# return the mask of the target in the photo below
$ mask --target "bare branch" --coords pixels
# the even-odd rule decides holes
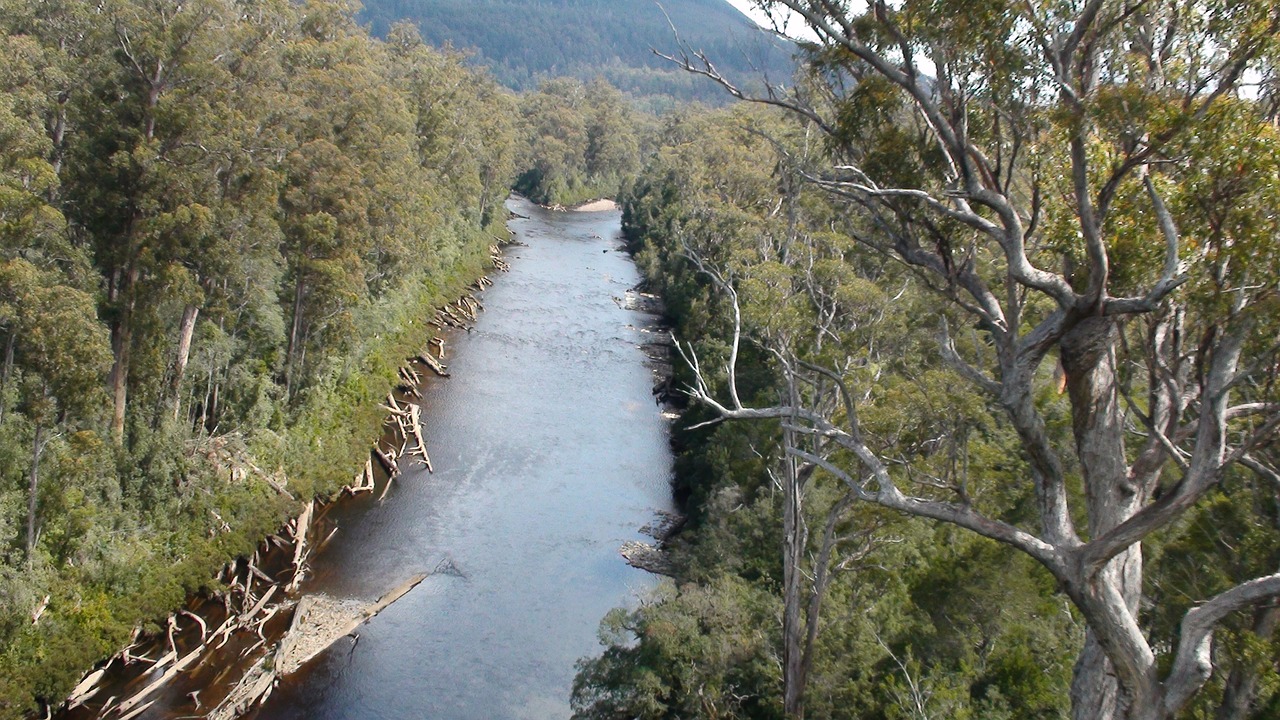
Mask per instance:
[[[943,318],[939,336],[939,343],[944,361],[951,367],[985,393],[998,399],[1002,393],[1002,385],[997,381],[991,379],[963,359],[959,354],[950,335],[945,318]]]
[[[1213,666],[1211,652],[1212,638],[1215,627],[1230,614],[1280,596],[1280,572],[1243,583],[1215,596],[1199,606],[1187,612],[1182,622],[1178,648],[1172,668],[1165,682],[1165,704],[1170,715],[1180,710],[1203,685],[1211,674]]]

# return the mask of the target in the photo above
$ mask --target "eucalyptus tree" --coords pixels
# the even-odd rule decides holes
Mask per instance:
[[[405,96],[415,120],[418,162],[436,179],[438,214],[464,207],[476,214],[469,218],[477,227],[486,224],[496,216],[509,191],[510,181],[514,174],[515,118],[518,109],[515,96],[499,87],[489,75],[467,67],[461,54],[436,50],[425,45],[416,27],[409,24],[398,24],[392,27],[387,43],[396,85]]]
[[[226,28],[234,23],[233,5],[221,0],[177,4],[144,0],[120,0],[103,4],[84,41],[95,62],[79,79],[85,88],[71,99],[74,108],[65,177],[66,208],[76,233],[87,237],[106,280],[104,314],[111,328],[114,361],[109,382],[113,403],[112,433],[122,441],[131,407],[130,390],[144,391],[158,406],[174,396],[167,383],[149,381],[171,372],[180,385],[203,293],[212,282],[220,255],[213,208],[218,202],[220,169],[235,143],[234,128],[228,121],[233,86],[228,66],[234,54]],[[179,331],[175,351],[166,335],[171,310]]]
[[[0,369],[0,424],[8,417],[10,401],[29,426],[31,451],[27,471],[25,554],[28,565],[34,563],[38,526],[41,458],[53,435],[91,419],[99,397],[99,385],[107,359],[105,330],[97,321],[87,256],[66,239],[64,217],[49,201],[58,188],[55,146],[43,125],[51,110],[47,80],[41,72],[51,62],[46,52],[31,37],[9,36],[0,39],[0,337],[4,337],[3,365]]]
[[[742,323],[730,341],[727,390],[718,393],[700,372],[690,393],[725,419],[777,419],[798,439],[786,452],[839,478],[863,501],[961,527],[1023,551],[1050,572],[1086,623],[1086,641],[1075,668],[1071,697],[1075,718],[1169,718],[1185,708],[1214,672],[1213,634],[1226,617],[1280,597],[1280,577],[1272,567],[1181,606],[1178,632],[1154,637],[1144,607],[1143,542],[1172,528],[1228,478],[1250,473],[1262,481],[1276,481],[1277,377],[1276,313],[1280,264],[1274,208],[1280,186],[1271,161],[1280,145],[1275,126],[1240,88],[1275,49],[1280,11],[1275,3],[1211,0],[932,3],[871,1],[864,9],[826,0],[765,0],[761,7],[798,14],[813,33],[811,75],[789,93],[777,89],[759,101],[789,108],[827,134],[835,162],[806,174],[846,202],[864,226],[852,234],[860,243],[904,266],[947,302],[935,328],[938,354],[1016,431],[1026,469],[1021,481],[1036,496],[1036,521],[1017,523],[973,501],[968,481],[916,484],[895,450],[859,423],[859,404],[875,395],[875,387],[856,388],[850,364],[812,363],[796,346],[769,345],[786,377],[802,390],[769,407],[745,404],[734,380]],[[1054,359],[1068,408],[1070,437],[1061,437],[1050,424]],[[711,59],[689,53],[680,61],[745,96],[717,72]],[[738,312],[740,289],[725,275],[718,283]],[[976,329],[972,337],[951,333],[957,323]]]
[[[392,86],[383,69],[386,59],[384,48],[369,42],[352,18],[346,3],[313,1],[300,8],[300,34],[285,52],[284,66],[291,97],[290,145],[282,165],[284,178],[280,195],[285,257],[289,326],[284,373],[286,389],[291,394],[305,385],[325,358],[348,346],[355,334],[354,310],[393,284],[395,268],[415,255],[415,244],[425,232],[409,206],[413,191],[424,189],[414,149],[413,120],[403,96]]]

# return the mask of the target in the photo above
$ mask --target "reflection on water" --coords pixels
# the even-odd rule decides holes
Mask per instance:
[[[395,484],[385,502],[352,503],[335,512],[340,537],[314,563],[318,578],[310,588],[341,596],[369,597],[417,572],[443,569],[351,637],[340,642],[277,690],[256,718],[428,718],[437,720],[566,718],[575,660],[597,652],[596,627],[609,608],[630,603],[655,580],[623,564],[617,548],[669,503],[670,457],[665,428],[650,393],[653,382],[639,347],[646,319],[617,302],[638,279],[635,267],[619,249],[619,213],[550,213],[519,199],[508,204],[523,217],[511,223],[521,244],[508,250],[512,270],[480,298],[486,307],[473,333],[456,335],[449,346],[450,379],[433,381],[424,394],[425,433],[436,473],[411,471]]]

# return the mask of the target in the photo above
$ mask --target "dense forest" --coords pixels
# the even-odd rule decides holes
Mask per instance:
[[[678,492],[690,522],[667,546],[676,577],[645,602],[604,619],[602,654],[582,661],[572,700],[577,718],[1258,719],[1280,716],[1280,383],[1280,5],[1241,0],[930,3],[872,1],[861,15],[841,3],[770,0],[763,5],[799,11],[812,30],[805,73],[751,105],[643,115],[627,93],[682,94],[649,55],[653,26],[622,2],[433,3],[415,26],[391,22],[412,8],[372,1],[361,17],[345,0],[0,0],[0,719],[55,708],[82,674],[198,591],[217,591],[216,570],[278,528],[303,500],[333,494],[366,463],[398,365],[426,342],[425,319],[485,270],[510,187],[550,206],[621,193],[627,238],[651,287],[664,297],[679,339],[675,382],[689,402],[676,426]],[[738,41],[688,33],[686,49],[704,50],[675,85],[730,96],[745,72]],[[668,6],[677,28],[736,27],[745,21],[711,1]],[[529,53],[494,54],[501,26],[520,28]],[[442,41],[473,45],[511,91]]]
[[[639,162],[636,128],[617,91],[602,84],[554,86],[525,103],[455,54],[432,49],[406,24],[390,28],[385,41],[370,38],[347,3],[131,0],[31,2],[11,0],[0,5],[0,343],[0,717],[16,717],[59,703],[83,672],[124,645],[136,628],[162,619],[190,593],[214,588],[215,569],[251,549],[308,498],[334,493],[362,468],[383,421],[378,402],[395,383],[396,368],[427,341],[425,319],[484,272],[506,217],[503,204],[536,129],[563,121],[581,129],[585,164],[569,172],[547,162],[526,188],[551,202],[588,186],[599,192]]]
[[[622,184],[637,172],[643,157],[647,156],[655,129],[653,117],[638,111],[619,90],[600,78],[585,84],[571,78],[558,78],[543,83],[538,90],[522,97],[520,109],[522,142],[517,160],[521,170],[515,182],[515,189],[536,202],[551,205],[570,205],[597,198],[616,196]]]
[[[695,100],[724,105],[729,96],[653,54],[654,49],[669,54],[680,52],[681,44],[716,57],[726,75],[755,87],[766,76],[774,82],[790,82],[793,46],[764,32],[724,0],[675,0],[658,3],[640,0],[366,0],[361,15],[376,35],[384,35],[394,23],[404,20],[417,24],[426,40],[441,47],[447,43],[474,54],[473,61],[486,67],[501,83],[518,90],[535,90],[544,80],[569,76],[586,82],[601,76],[632,97],[645,98],[651,107],[671,107],[675,101]]]
[[[606,651],[582,662],[574,694],[575,718],[897,718],[1257,719],[1280,716],[1280,574],[1280,325],[1280,168],[1279,5],[1253,2],[869,3],[864,15],[833,3],[780,0],[764,4],[802,12],[818,38],[797,92],[733,110],[668,116],[644,171],[624,194],[624,228],[651,286],[665,298],[680,340],[676,382],[690,402],[675,430],[690,526],[668,544],[676,579],[636,609],[615,611],[601,627]]]

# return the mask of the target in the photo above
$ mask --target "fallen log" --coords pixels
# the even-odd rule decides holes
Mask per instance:
[[[374,448],[374,455],[387,473],[391,476],[398,474],[399,470],[395,461],[379,448]]]
[[[385,498],[394,482],[395,478],[393,477],[389,477],[383,489],[378,498],[378,502],[381,502]]]
[[[342,600],[322,595],[310,595],[299,602],[290,628],[275,654],[273,666],[280,675],[289,675],[314,657],[404,596],[428,577],[431,573],[420,573],[384,595],[376,602],[368,604],[350,600]]]
[[[206,716],[208,720],[235,720],[249,711],[255,704],[264,699],[270,692],[276,679],[276,673],[267,667],[268,657],[263,657],[249,670],[224,701]]]
[[[262,611],[270,599],[279,588],[279,585],[272,585],[262,596],[249,610],[239,615],[238,621],[240,625],[247,625],[252,618]]]
[[[295,533],[295,548],[293,561],[294,575],[286,589],[289,592],[294,592],[300,584],[304,574],[303,565],[306,554],[306,540],[312,515],[314,510],[314,501],[307,503],[303,511],[297,519]]]
[[[322,542],[317,545],[317,551],[323,549],[336,534],[339,528],[335,526]]]
[[[372,451],[370,456],[366,458],[366,463],[363,469],[357,475],[352,485],[347,488],[351,495],[355,495],[363,492],[371,491],[374,487],[374,479],[372,465]]]
[[[52,596],[47,594],[32,612],[32,619],[31,623],[33,626],[38,625],[40,620],[46,611],[49,605]]]
[[[131,720],[142,714],[144,712],[158,701],[153,700],[120,717],[118,720]]]
[[[451,306],[447,305],[440,311],[447,322],[457,328],[467,330],[471,329],[467,322],[463,317],[459,317],[458,312]]]
[[[427,468],[429,473],[435,472],[426,449],[425,441],[421,433],[421,414],[420,407],[415,404],[410,404],[410,416],[411,428],[414,437],[417,443],[418,452]]]
[[[253,577],[256,577],[271,586],[277,584],[276,580],[257,568],[252,558],[251,557],[247,567]]]
[[[428,353],[424,352],[416,358],[433,371],[438,376],[447,378],[450,377],[446,367]]]
[[[202,643],[208,641],[208,628],[206,623],[203,618],[185,609],[180,611],[181,614],[190,618],[199,626],[201,634],[201,639]]]
[[[98,685],[106,673],[106,666],[90,673],[81,680],[72,691],[66,701],[66,709],[72,709],[82,704],[102,689]]]
[[[204,652],[206,645],[202,642],[198,647],[186,654],[162,673],[160,677],[130,698],[120,703],[118,709],[119,713],[127,713],[134,708],[144,699],[169,682],[199,657]],[[134,713],[123,717],[133,717],[138,713]],[[157,663],[157,668],[161,664]]]
[[[416,385],[421,383],[421,376],[410,366],[405,366],[398,369],[398,376],[407,383],[411,385]]]

